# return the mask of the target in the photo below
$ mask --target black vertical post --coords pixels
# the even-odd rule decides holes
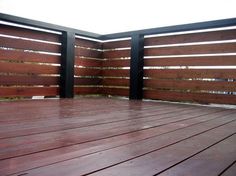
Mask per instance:
[[[132,34],[131,45],[131,52],[130,71],[130,87],[129,98],[132,99],[142,99],[143,93],[143,68],[144,62],[143,58],[144,54],[144,36],[139,34],[134,34],[133,36]]]
[[[60,88],[60,97],[63,98],[73,98],[74,96],[74,67],[75,49],[75,33],[67,31],[63,32],[62,33],[62,43],[61,62],[61,69]]]

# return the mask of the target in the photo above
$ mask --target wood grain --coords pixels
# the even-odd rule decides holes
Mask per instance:
[[[129,79],[114,78],[105,78],[103,79],[102,80],[102,85],[107,86],[124,86],[129,87],[130,81]]]
[[[105,69],[103,70],[102,71],[102,75],[105,77],[129,77],[130,71],[129,69]]]
[[[127,88],[114,88],[104,87],[101,89],[101,93],[105,95],[122,96],[129,96],[129,89]]]
[[[102,52],[100,51],[88,49],[82,48],[75,48],[75,54],[76,56],[80,56],[92,58],[101,58],[102,56]]]
[[[144,72],[144,76],[148,77],[157,78],[165,78],[174,79],[193,78],[206,78],[225,79],[235,79],[236,77],[236,69],[145,69]]]
[[[11,38],[1,37],[0,35],[0,46],[2,47],[18,49],[25,50],[42,51],[46,52],[59,53],[61,52],[61,47],[60,45],[45,43],[32,41],[28,40],[24,40],[16,38]]]
[[[102,81],[102,79],[100,78],[81,78],[75,77],[74,80],[74,84],[77,85],[100,85]]]
[[[130,67],[130,59],[113,59],[115,60],[111,59],[107,59],[109,60],[104,60],[103,63],[103,67]]]
[[[233,104],[233,106],[236,102],[236,95],[222,94],[203,93],[199,93],[181,92],[170,91],[158,90],[145,90],[144,93],[144,98],[149,99],[155,99],[169,101],[173,101],[192,102],[202,103],[204,104],[208,103],[227,104]]]
[[[232,53],[236,52],[236,43],[223,43],[221,44],[211,44],[197,45],[179,46],[168,47],[150,48],[146,48],[144,51],[144,55],[147,56],[156,56],[175,55],[179,55],[198,54],[207,54],[226,53]]]
[[[0,72],[5,73],[11,73],[28,74],[59,74],[60,72],[60,67],[56,66],[45,65],[33,64],[14,63],[6,62],[2,62],[0,65]]]
[[[75,41],[75,45],[78,46],[88,48],[98,49],[102,49],[102,43],[100,42],[89,40],[84,39],[80,38],[76,38]]]
[[[198,91],[202,90],[215,91],[234,92],[236,92],[236,82],[218,81],[206,81],[192,80],[186,81],[188,80],[173,80],[175,79],[170,80],[158,79],[160,80],[148,79],[150,80],[145,79],[144,82],[144,87],[147,87],[155,89],[164,89],[183,90],[187,90]]]
[[[24,96],[54,96],[59,95],[59,88],[55,87],[0,87],[0,97],[7,97]]]
[[[29,29],[24,28],[20,27],[11,26],[2,24],[0,24],[0,34],[8,35],[13,36],[26,38],[47,41],[60,43],[60,35],[51,33],[45,32]]]
[[[199,42],[214,41],[229,40],[236,39],[236,29],[231,29],[233,30],[225,30],[206,32],[202,32],[187,34],[172,35],[168,36],[153,37],[149,38],[145,38],[144,43],[145,46],[158,45],[172,44],[183,43]]]
[[[89,68],[80,68],[76,67],[75,70],[75,75],[78,76],[101,76],[102,71],[101,69]]]
[[[38,76],[34,75],[30,76],[23,76],[11,75],[13,76],[7,75],[9,76],[0,75],[0,84],[1,86],[5,85],[48,85],[46,86],[53,85],[59,85],[59,77],[43,76]]]
[[[103,57],[104,59],[108,59],[111,58],[109,59],[118,58],[123,58],[130,57],[130,50],[113,50],[109,51],[104,51],[103,53]]]
[[[7,60],[22,62],[30,62],[47,63],[53,63],[60,64],[60,60],[61,60],[60,56],[51,55],[47,54],[43,54],[30,52],[26,52],[18,50],[4,50],[0,49],[0,60],[9,61]]]
[[[202,57],[184,57],[166,58],[154,58],[144,59],[144,66],[235,66],[236,64],[236,56],[204,56]]]
[[[131,40],[119,40],[121,41],[116,41],[104,42],[103,45],[103,49],[109,49],[124,48],[131,47]]]
[[[79,66],[88,67],[101,67],[103,62],[102,60],[94,59],[89,59],[77,57],[75,57],[75,65]]]

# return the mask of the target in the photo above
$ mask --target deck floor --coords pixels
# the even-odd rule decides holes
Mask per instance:
[[[149,176],[153,175],[170,176],[236,176],[236,170],[236,110],[213,107],[177,104],[160,102],[136,101],[102,98],[82,98],[80,99],[48,100],[32,100],[9,102],[0,102],[0,175],[31,176],[77,176],[81,175],[104,176]]]

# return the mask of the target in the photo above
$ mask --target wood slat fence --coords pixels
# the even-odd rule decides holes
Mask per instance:
[[[69,84],[73,86],[74,95],[90,95],[121,96],[133,98],[130,96],[132,80],[139,80],[134,78],[134,74],[141,77],[137,93],[141,94],[141,98],[148,99],[205,103],[236,104],[236,19],[231,19],[204,23],[195,24],[186,25],[161,28],[106,35],[101,36],[56,26],[56,27],[34,21],[29,22],[24,19],[18,18],[14,21],[12,16],[5,16],[0,18],[1,20],[14,23],[13,25],[4,23],[0,24],[0,97],[4,98],[15,97],[21,97],[30,98],[34,96],[56,97],[60,96],[61,81],[68,78],[63,75],[62,69],[69,69],[64,64],[62,56],[65,48],[62,37],[63,32],[74,31],[74,45],[65,47],[74,47],[74,60],[71,69],[74,72],[72,80]],[[139,35],[140,39],[140,45],[135,45],[133,38],[134,35]],[[138,70],[137,74],[133,72],[137,67],[142,69]],[[25,26],[17,26],[17,21]],[[135,52],[139,52],[138,58],[136,58]],[[140,48],[133,48],[136,46],[140,46]],[[138,65],[130,65],[134,63]],[[135,60],[139,59],[136,63]]]

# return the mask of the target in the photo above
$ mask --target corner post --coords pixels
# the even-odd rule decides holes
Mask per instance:
[[[143,95],[143,68],[144,62],[143,58],[144,54],[144,36],[139,34],[134,34],[132,35],[131,44],[131,51],[130,70],[130,87],[129,98],[139,100],[137,99],[142,99]]]
[[[61,64],[60,83],[60,98],[73,98],[74,96],[74,68],[75,50],[75,33],[67,31],[63,31],[65,32],[62,32],[62,41],[61,60]]]

